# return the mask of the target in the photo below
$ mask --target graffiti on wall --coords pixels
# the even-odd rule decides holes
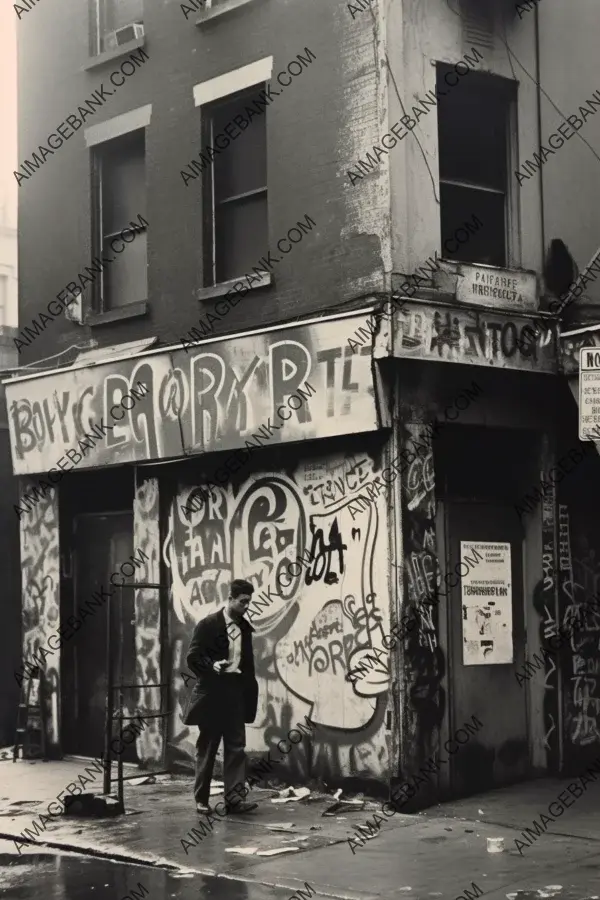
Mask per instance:
[[[556,488],[552,485],[551,490],[546,493],[542,501],[542,578],[535,587],[533,599],[534,607],[539,616],[539,635],[541,647],[547,647],[550,640],[558,635],[558,625],[556,609],[556,579],[555,494]],[[558,667],[554,654],[546,654],[543,705],[544,733],[544,746],[547,752],[547,766],[553,770],[557,771],[559,761],[558,684]]]
[[[104,422],[107,431],[81,459],[79,468],[173,457],[244,447],[246,441],[270,422],[274,425],[267,435],[275,443],[377,430],[378,424],[371,367],[371,347],[367,344],[354,354],[346,338],[367,322],[365,315],[287,328],[229,340],[118,360],[104,365],[76,368],[29,380],[17,380],[6,385],[6,392],[14,474],[28,474],[47,471],[97,423]],[[137,383],[145,385],[147,393],[131,407],[110,412]],[[278,418],[276,412],[303,388],[310,399]]]
[[[59,627],[59,556],[58,497],[56,489],[52,488],[30,511],[20,518],[21,564],[22,574],[23,660],[31,660],[40,648],[47,648],[48,637]],[[44,685],[47,741],[50,746],[59,746],[59,725],[58,718],[60,686],[59,682],[60,650],[45,655]],[[21,494],[32,489],[28,479],[22,479]]]
[[[549,326],[540,332],[535,339],[531,336],[531,324],[529,319],[519,316],[509,316],[489,310],[473,310],[428,304],[411,303],[399,313],[399,326],[401,334],[397,355],[429,360],[492,366],[503,368],[556,373],[556,326]]]
[[[200,485],[182,485],[173,501],[163,554],[172,575],[173,686],[175,701],[170,730],[170,755],[190,761],[196,736],[180,720],[187,693],[185,657],[195,622],[223,606],[232,577],[247,577],[255,587],[256,614],[252,619],[257,677],[259,682],[259,706],[255,723],[247,728],[249,751],[263,752],[293,724],[307,715],[317,725],[308,758],[303,744],[288,759],[294,775],[329,777],[384,773],[388,761],[383,717],[389,680],[379,672],[377,683],[360,680],[355,686],[346,676],[362,651],[379,647],[388,627],[387,542],[384,493],[354,521],[348,506],[364,484],[374,478],[376,465],[369,455],[339,455],[303,461],[281,474],[256,473],[212,492],[212,496],[194,512],[193,498]]]
[[[425,759],[437,749],[439,733],[445,710],[446,694],[441,683],[445,673],[445,659],[437,637],[437,608],[420,602],[434,598],[441,579],[435,540],[435,518],[436,512],[433,453],[425,425],[408,423],[402,430],[403,447],[409,449],[417,444],[430,447],[424,455],[418,454],[411,464],[403,484],[402,506],[411,513],[403,517],[406,524],[404,538],[405,590],[400,585],[397,592],[405,597],[403,616],[418,608],[414,615],[420,624],[405,637],[406,659],[407,695],[411,701],[407,716],[410,739],[416,751],[416,758]]]
[[[575,539],[576,551],[572,550],[570,514],[567,505],[559,505],[559,563],[563,601],[563,626],[571,632],[568,657],[565,668],[565,734],[572,747],[581,748],[600,743],[600,611],[593,599],[600,588],[600,561],[590,543],[586,527]]]
[[[147,686],[161,684],[160,651],[161,644],[160,625],[160,596],[157,588],[135,588],[135,637],[136,659],[136,683],[143,686],[137,689],[135,711],[147,716],[158,714],[161,710],[161,689]],[[145,553],[143,570],[138,571],[135,577],[137,583],[158,584],[160,579],[159,499],[158,479],[138,477],[134,499],[134,546]],[[163,719],[147,718],[145,728],[138,737],[136,745],[138,758],[141,763],[159,763],[162,757],[163,743],[161,732]],[[134,715],[133,708],[127,715]]]

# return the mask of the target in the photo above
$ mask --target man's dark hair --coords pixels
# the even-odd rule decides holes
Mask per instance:
[[[242,579],[235,579],[231,582],[230,589],[231,598],[236,598],[244,594],[252,594],[254,591],[254,587],[249,581]]]

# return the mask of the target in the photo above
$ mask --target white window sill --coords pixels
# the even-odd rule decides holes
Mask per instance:
[[[224,296],[233,288],[235,284],[242,283],[250,290],[255,290],[271,286],[274,282],[271,273],[267,273],[255,277],[255,282],[251,285],[246,285],[243,276],[212,286],[197,289],[196,294],[197,299],[203,301]]]
[[[133,50],[144,46],[145,42],[145,36],[131,41],[112,50],[102,52],[91,58],[89,62],[82,67],[82,71],[88,71],[101,66],[111,61],[127,54]]]

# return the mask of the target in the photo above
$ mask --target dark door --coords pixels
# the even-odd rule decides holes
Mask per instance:
[[[86,601],[91,600],[92,614],[86,617],[76,637],[71,643],[73,647],[74,697],[75,728],[70,730],[68,752],[89,756],[97,756],[103,752],[107,691],[108,611],[111,603],[113,682],[119,682],[120,662],[122,656],[122,681],[127,684],[135,683],[135,646],[133,589],[112,588],[113,594],[110,600],[105,599],[98,608],[94,608],[94,598],[111,592],[111,574],[116,573],[115,580],[121,582],[120,566],[128,561],[133,552],[133,515],[127,512],[88,514],[76,516],[74,523],[74,614],[78,616],[78,608],[85,608]],[[135,743],[122,755],[125,760],[136,761]],[[125,695],[125,703],[134,697],[130,690]]]
[[[451,757],[451,789],[453,794],[463,795],[517,781],[527,777],[529,766],[526,711],[526,692],[517,683],[515,672],[524,658],[525,640],[523,595],[523,534],[521,525],[513,507],[495,502],[463,502],[452,500],[445,503],[446,521],[447,572],[457,572],[448,580],[459,583],[448,591],[449,691],[450,699],[450,734],[476,716],[484,726]],[[475,553],[463,545],[461,567],[461,541],[484,545]],[[466,553],[472,563],[464,562]]]

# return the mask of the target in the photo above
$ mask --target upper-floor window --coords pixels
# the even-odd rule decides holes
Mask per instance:
[[[140,29],[133,26],[143,26],[143,0],[92,0],[93,27],[95,48],[95,54],[115,49],[121,44],[134,39],[140,35]],[[131,25],[128,30],[117,35],[114,33]]]
[[[147,253],[145,159],[145,130],[140,129],[94,147],[93,159],[94,181],[94,253],[104,262],[102,275],[94,283],[96,290],[94,306],[97,313],[147,300]]]
[[[509,264],[514,222],[512,190],[509,177],[511,149],[510,118],[514,96],[512,83],[492,75],[470,72],[467,77],[458,79],[452,66],[437,64],[439,162],[442,248],[445,257],[467,262],[482,263],[503,267]],[[468,222],[472,222],[474,215],[484,224],[451,254],[446,247],[446,241],[451,247],[459,243],[454,239],[455,231]]]
[[[214,285],[250,273],[268,249],[266,130],[265,102],[260,102],[262,84],[207,105],[202,110],[203,131],[202,152],[211,163],[204,168],[205,223],[204,269],[206,286]]]

